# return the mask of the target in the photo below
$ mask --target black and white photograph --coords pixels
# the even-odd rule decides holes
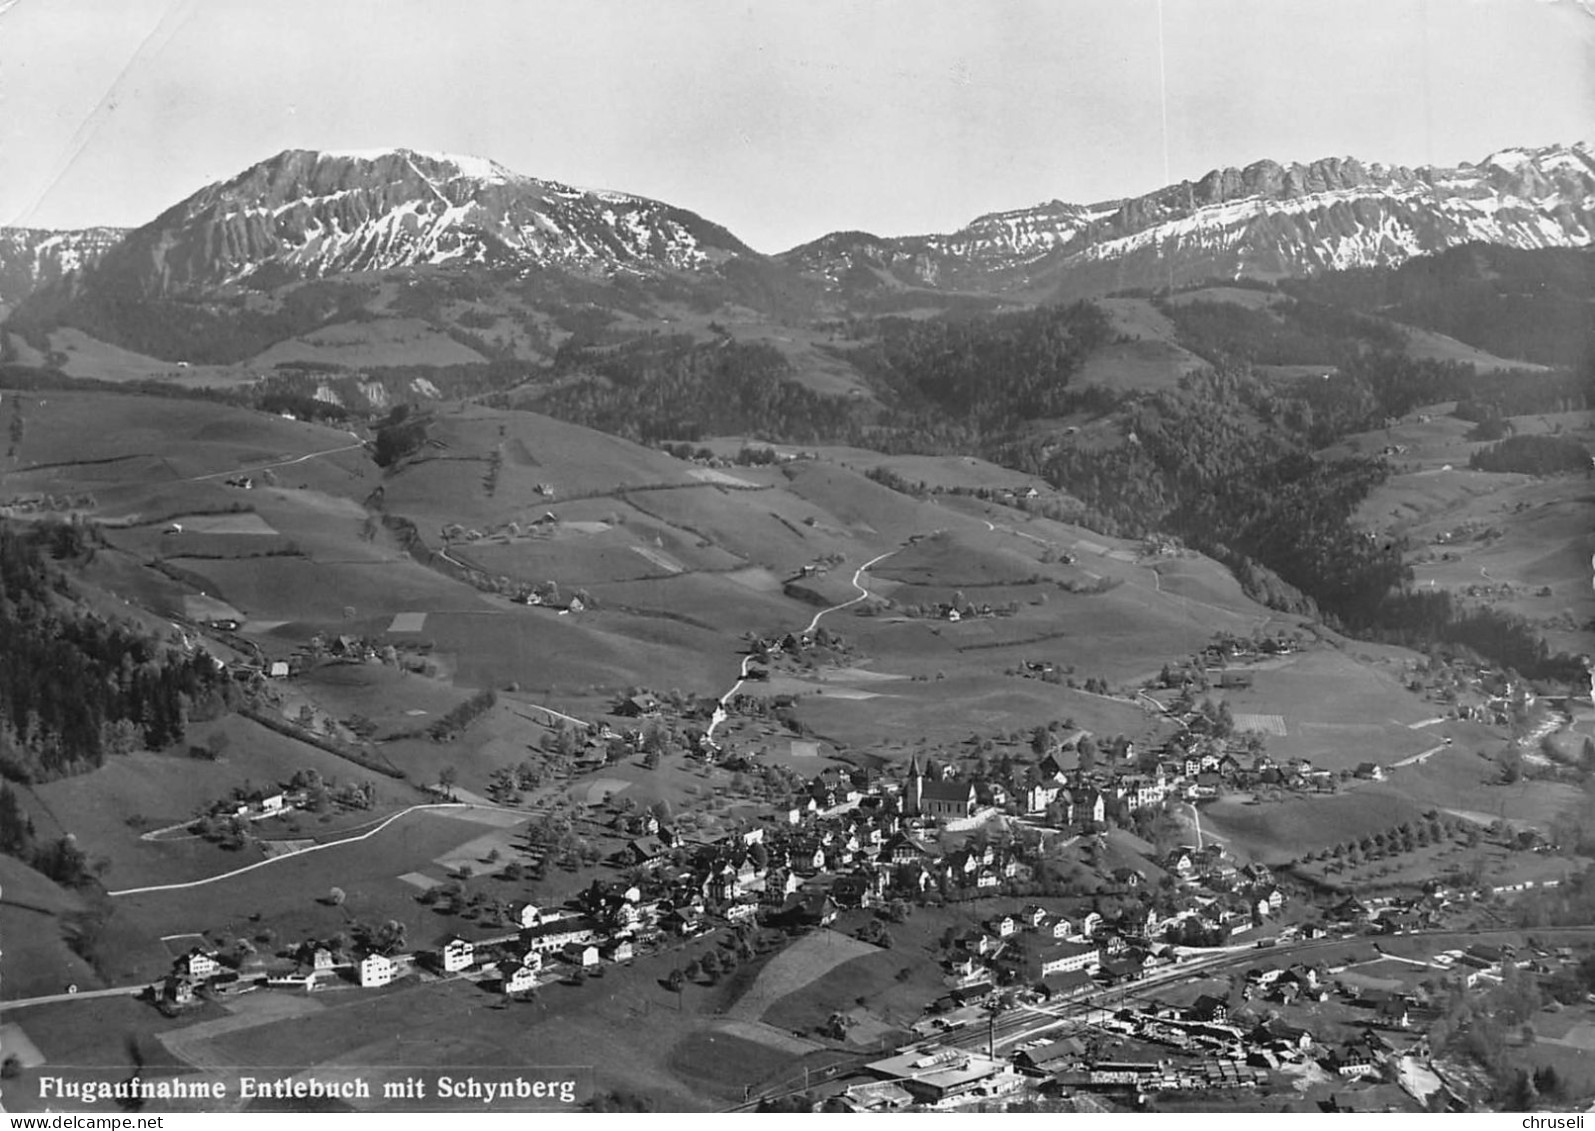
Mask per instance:
[[[1501,1127],[1581,1128],[1595,1090],[1595,0],[0,0],[0,1107],[15,1128],[223,1129],[256,1113],[308,1113],[331,1124],[418,1114],[1046,1113],[1202,1122],[1229,1113],[1513,1114]]]

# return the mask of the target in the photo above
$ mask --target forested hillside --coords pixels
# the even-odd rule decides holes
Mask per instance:
[[[1070,305],[966,319],[882,319],[868,326],[862,348],[847,355],[854,365],[870,378],[899,417],[922,415],[960,426],[975,437],[1004,433],[1024,421],[1060,414],[1072,408],[1070,383],[1088,357],[1111,339],[1111,324],[1099,307],[1086,301]]]
[[[1554,366],[1576,367],[1591,364],[1591,346],[1595,339],[1595,254],[1586,249],[1542,249],[1527,251],[1480,243],[1410,260],[1396,268],[1360,268],[1281,282],[1281,289],[1292,295],[1383,316],[1445,334],[1493,354]]]
[[[1265,307],[1251,307],[1234,302],[1197,300],[1158,302],[1158,308],[1176,324],[1179,345],[1214,363],[1233,362],[1266,365],[1337,365],[1350,361],[1370,349],[1401,350],[1405,340],[1400,331],[1386,321],[1312,300],[1284,298]]]
[[[204,653],[184,654],[127,625],[109,622],[72,601],[70,582],[50,557],[67,556],[81,548],[76,528],[59,525],[25,532],[0,521],[0,774],[26,783],[94,769],[108,756],[141,747],[162,748],[183,740],[190,717],[205,717],[225,709],[231,694],[231,681]]]
[[[853,409],[849,402],[817,393],[791,380],[790,363],[772,346],[725,341],[702,343],[685,336],[647,339],[624,348],[566,348],[561,351],[551,386],[513,399],[512,404],[643,442],[673,439],[694,440],[717,434],[751,434],[801,443],[852,433]]]

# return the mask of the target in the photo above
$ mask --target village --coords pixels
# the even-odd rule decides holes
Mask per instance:
[[[607,719],[553,729],[543,742],[549,775],[565,783],[627,759],[654,770],[667,758],[711,772],[762,777],[776,784],[759,813],[716,822],[611,800],[591,805],[583,820],[604,833],[605,851],[582,859],[605,875],[559,899],[493,900],[470,888],[470,868],[415,898],[456,923],[432,945],[413,946],[403,922],[357,923],[336,935],[190,947],[145,996],[166,1014],[248,992],[362,994],[442,981],[505,1003],[534,1001],[553,984],[578,986],[613,967],[707,945],[708,952],[667,972],[670,988],[724,975],[812,932],[837,932],[888,950],[901,923],[955,909],[975,926],[946,930],[937,952],[941,992],[927,997],[903,1044],[801,1095],[810,1109],[863,1110],[1066,1102],[1088,1111],[1094,1095],[1122,1105],[1216,1089],[1259,1089],[1302,1072],[1345,1081],[1408,1080],[1423,1054],[1424,1019],[1449,992],[1488,992],[1512,981],[1517,960],[1553,974],[1577,962],[1574,952],[1472,944],[1423,956],[1426,985],[1397,993],[1357,979],[1357,969],[1386,960],[1363,941],[1449,931],[1495,890],[1432,880],[1420,893],[1326,899],[1324,890],[1202,838],[1200,807],[1227,795],[1327,795],[1387,776],[1384,762],[1330,770],[1302,757],[1272,758],[1265,733],[1240,727],[1228,701],[1207,692],[1251,690],[1255,672],[1309,647],[1299,636],[1221,637],[1140,687],[1116,691],[1094,680],[1084,690],[1146,711],[1165,736],[1154,741],[1091,733],[1071,718],[913,753],[905,764],[835,759],[807,776],[763,758],[774,735],[804,736],[789,678],[856,658],[840,634],[816,629],[749,640],[740,681],[723,699],[631,687],[610,702]],[[234,849],[251,840],[257,825],[299,813],[371,808],[371,783],[323,783],[313,773],[232,792],[186,829]],[[1535,702],[1525,684],[1480,664],[1414,670],[1411,684],[1459,719],[1523,715]],[[348,635],[318,637],[288,657],[236,662],[237,675],[277,690],[322,664],[414,664],[426,649]],[[508,769],[491,779],[484,804],[530,810],[515,858],[490,861],[508,881],[571,854],[540,831],[539,775]],[[347,727],[304,707],[286,726],[338,747]],[[521,591],[516,600],[581,610],[551,585]],[[1440,1085],[1385,1096],[1383,1110],[1449,1093]],[[1058,667],[1038,660],[1012,673],[1062,683]],[[1318,1005],[1338,1011],[1334,1026],[1290,1014]],[[428,791],[433,804],[457,803],[446,773]],[[487,693],[459,706],[461,729],[490,698]],[[1436,821],[1416,834],[1436,843],[1455,828]],[[225,640],[238,625],[216,620],[197,626]],[[845,1046],[847,1023],[820,1034]]]

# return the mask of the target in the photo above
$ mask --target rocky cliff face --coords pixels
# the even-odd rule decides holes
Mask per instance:
[[[587,190],[522,176],[483,159],[418,153],[403,149],[371,153],[285,152],[191,196],[131,234],[101,268],[102,281],[143,297],[176,295],[239,283],[262,288],[294,280],[425,265],[547,266],[601,274],[702,269],[749,250],[733,236],[692,213],[628,194]]]
[[[60,280],[81,271],[96,262],[126,234],[124,229],[98,228],[64,231],[24,228],[0,228],[0,306],[10,307],[23,300],[37,288]]]
[[[30,305],[68,315],[80,297],[99,306],[98,326],[128,315],[128,303],[214,296],[240,287],[258,291],[344,274],[442,266],[491,268],[560,279],[649,280],[710,310],[725,301],[797,317],[819,310],[882,309],[879,299],[910,306],[937,295],[1040,301],[1243,276],[1268,279],[1357,266],[1386,266],[1476,240],[1520,249],[1590,246],[1595,237],[1595,150],[1584,144],[1500,151],[1479,163],[1451,169],[1372,166],[1347,157],[1290,165],[1267,161],[1217,171],[1137,197],[1086,205],[1055,202],[982,216],[954,233],[896,237],[838,231],[773,258],[756,254],[723,227],[659,201],[525,177],[484,159],[395,150],[361,153],[290,150],[201,190],[133,232],[7,233],[0,243],[0,301],[10,302],[59,278],[74,280]]]
[[[1036,297],[1087,295],[1127,288],[1178,285],[1213,277],[1275,278],[1354,266],[1388,266],[1475,240],[1518,248],[1579,247],[1595,243],[1595,150],[1582,145],[1498,152],[1480,163],[1451,169],[1369,166],[1347,157],[1286,166],[1270,161],[1221,170],[1135,198],[1086,205],[1050,204],[982,217],[954,234],[884,239],[839,233],[792,250],[783,260],[839,290],[869,286],[1024,292]]]

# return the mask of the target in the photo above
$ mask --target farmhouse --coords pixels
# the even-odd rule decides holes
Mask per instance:
[[[318,986],[319,973],[315,971],[296,971],[269,975],[266,982],[268,988],[285,988],[302,989],[308,992],[316,990]]]
[[[511,961],[503,964],[499,967],[501,991],[505,993],[520,993],[535,988],[537,970],[532,967]]]
[[[569,916],[561,918],[545,917],[538,926],[522,931],[521,938],[529,947],[545,951],[554,951],[571,942],[590,942],[597,936],[597,924],[585,916]]]
[[[221,968],[214,953],[195,946],[189,952],[177,959],[174,965],[174,973],[179,977],[203,980],[215,975]]]
[[[461,972],[474,964],[475,958],[475,946],[471,941],[456,937],[447,941],[441,951],[443,969],[448,972]]]
[[[359,984],[363,987],[377,987],[384,986],[392,982],[396,975],[396,965],[389,957],[379,954],[371,954],[363,958],[358,967]]]
[[[623,698],[615,709],[614,713],[623,717],[634,718],[653,718],[658,716],[660,712],[658,701],[652,696],[644,693]]]

